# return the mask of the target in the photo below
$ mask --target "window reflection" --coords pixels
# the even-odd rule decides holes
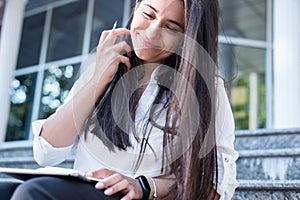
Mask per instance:
[[[79,67],[79,63],[74,65],[60,66],[53,65],[46,71],[45,72],[41,99],[40,108],[39,118],[46,118],[53,113],[54,113],[57,108],[62,105],[75,81]]]
[[[7,127],[7,133],[5,141],[9,141],[22,140],[27,139],[29,131],[31,124],[31,115],[33,103],[34,93],[36,81],[36,73],[32,74],[29,74],[21,76],[15,77],[11,84],[11,98],[10,96],[11,102],[9,116],[9,121]]]
[[[220,0],[220,5],[222,13],[221,22],[220,33],[229,36],[247,38],[262,40],[266,40],[266,0]]]
[[[94,49],[97,45],[102,31],[105,30],[111,29],[113,25],[116,20],[118,21],[118,26],[119,28],[122,24],[124,5],[124,0],[114,0],[114,3],[111,3],[111,1],[100,0],[96,0],[95,3],[92,33],[90,48],[90,50]]]
[[[66,58],[74,56],[80,55],[82,51],[83,39],[85,25],[87,4],[87,0],[82,0],[53,9],[53,14],[51,26],[49,44],[47,54],[47,62],[50,61]]]
[[[236,129],[248,129],[265,128],[266,124],[265,101],[265,50],[263,49],[254,48],[230,45],[220,44],[220,63],[222,71],[222,75],[225,79],[230,89],[229,92],[229,96],[231,101],[236,124]]]
[[[42,38],[44,25],[45,17],[45,12],[39,14],[28,17],[24,19],[24,22],[20,47],[18,58],[17,68],[19,68],[38,64],[39,61]]]

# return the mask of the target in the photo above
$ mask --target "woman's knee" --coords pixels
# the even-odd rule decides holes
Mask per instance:
[[[13,200],[24,199],[24,200],[29,199],[42,199],[40,200],[47,199],[54,199],[54,197],[49,192],[47,188],[45,188],[45,183],[49,181],[47,177],[41,177],[32,179],[29,180],[24,182],[17,187],[13,194],[11,199]]]

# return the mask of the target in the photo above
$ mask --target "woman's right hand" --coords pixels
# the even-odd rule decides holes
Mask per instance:
[[[101,78],[101,83],[108,84],[112,80],[116,73],[118,69],[119,63],[124,63],[129,70],[131,68],[129,58],[121,54],[121,52],[130,52],[131,50],[130,46],[124,41],[115,44],[117,37],[126,34],[130,34],[129,30],[125,28],[119,28],[117,29],[103,31],[99,40],[97,47],[96,61],[96,65],[94,73],[92,77],[92,81],[96,81],[93,83],[97,83]]]

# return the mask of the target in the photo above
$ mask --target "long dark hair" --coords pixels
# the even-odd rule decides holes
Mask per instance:
[[[178,72],[185,78],[180,81],[173,81],[169,87],[175,88],[176,95],[163,84],[159,84],[159,91],[154,103],[163,102],[163,97],[167,97],[167,114],[165,126],[163,130],[164,134],[164,148],[167,148],[167,144],[171,144],[175,135],[179,135],[183,139],[179,148],[188,144],[188,148],[182,148],[182,155],[170,164],[172,171],[176,175],[176,180],[164,198],[181,200],[214,199],[216,194],[215,191],[217,183],[217,154],[215,142],[215,120],[216,92],[215,85],[218,43],[218,31],[219,9],[218,0],[183,0],[185,8],[185,33],[189,40],[184,40],[181,56],[173,55],[166,59],[164,64],[171,67]],[[116,147],[120,150],[125,150],[131,147],[131,142],[127,133],[131,132],[136,135],[137,141],[139,138],[136,134],[134,120],[138,102],[144,89],[139,89],[135,91],[128,91],[128,85],[133,84],[139,81],[140,74],[136,74],[137,80],[124,80],[121,78],[127,71],[125,66],[121,63],[117,72],[113,80],[108,86],[105,92],[101,95],[96,103],[94,110],[86,121],[84,128],[85,133],[90,132],[102,140],[107,147],[113,151]],[[118,90],[124,101],[120,104],[129,102],[129,110],[131,121],[121,121],[128,118],[120,113],[117,120],[114,117],[112,112],[113,102],[111,100],[114,88],[119,80],[124,90]],[[199,124],[194,135],[190,136],[190,131],[183,132],[178,133],[178,121],[187,128],[194,125],[193,123]],[[128,54],[132,68],[144,63],[137,57],[133,51]],[[191,93],[195,94],[198,106],[195,111],[189,107]],[[190,41],[194,41],[203,48],[208,56],[204,56],[198,50],[192,51],[189,49],[195,49],[195,44]],[[141,161],[143,152],[147,145],[142,141],[140,155],[136,165],[136,170]],[[190,112],[196,112],[199,116],[199,120],[195,122],[194,115]],[[132,15],[127,26],[129,29],[133,16]],[[169,145],[169,151],[174,151],[173,145]],[[130,38],[124,38],[127,42],[131,45]],[[191,86],[193,90],[192,92],[187,88]],[[117,105],[121,107],[127,105]],[[170,79],[175,78],[171,75]],[[137,1],[139,4],[142,0]],[[143,136],[147,135],[146,131]],[[122,123],[122,127],[118,126]]]

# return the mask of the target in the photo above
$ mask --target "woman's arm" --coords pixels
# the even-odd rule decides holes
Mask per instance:
[[[94,107],[95,103],[99,97],[104,91],[106,87],[113,78],[118,68],[120,62],[124,63],[130,69],[130,65],[129,58],[119,54],[123,50],[130,51],[129,45],[125,42],[115,43],[116,38],[121,35],[130,33],[128,29],[122,28],[109,31],[104,31],[101,35],[97,48],[96,61],[96,66],[90,81],[74,94],[73,98],[69,101],[56,112],[49,117],[45,122],[41,130],[40,135],[55,147],[64,147],[72,144],[77,137],[82,127],[85,120]]]
[[[103,179],[95,185],[96,189],[105,189],[104,193],[109,196],[119,192],[123,192],[124,196],[121,200],[141,199],[143,195],[142,189],[138,180],[121,174],[112,170],[106,169],[99,169],[86,173],[86,175],[91,177]],[[162,199],[168,192],[170,187],[172,186],[175,180],[174,178],[154,178],[156,186],[156,192],[158,196],[157,200],[158,199]],[[149,199],[153,199],[154,189],[154,185],[150,178],[147,179],[151,188],[151,193],[150,191]],[[165,200],[169,200],[168,198],[163,198]]]
[[[104,188],[104,194],[109,196],[119,192],[123,192],[124,196],[121,200],[142,199],[143,195],[142,189],[138,180],[121,174],[109,169],[100,169],[92,171],[86,173],[86,176],[94,177],[95,178],[102,179],[102,181],[98,182],[95,186],[96,189],[103,190]],[[172,194],[168,196],[167,195],[171,186],[175,183],[175,178],[153,178],[155,183],[155,187],[151,179],[152,178],[147,178],[148,182],[150,186],[151,190],[149,197],[150,200],[153,199],[154,191],[155,191],[154,187],[156,188],[157,200],[171,200],[175,197]],[[210,194],[210,200],[219,200],[220,196],[213,188]]]

